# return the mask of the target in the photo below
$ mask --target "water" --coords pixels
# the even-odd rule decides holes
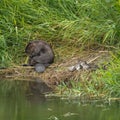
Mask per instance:
[[[20,91],[23,91],[19,89],[19,91],[16,89],[13,90],[7,94],[8,95],[2,94],[0,96],[0,120],[120,120],[120,101],[111,102],[103,101],[87,101],[81,100],[83,101],[77,100],[63,100],[59,98],[51,98],[47,99],[44,95],[40,94],[37,92],[34,94],[28,94],[25,96],[23,92]]]

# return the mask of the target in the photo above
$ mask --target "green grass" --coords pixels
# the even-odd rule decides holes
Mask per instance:
[[[120,55],[118,52],[117,56],[114,56],[113,54],[113,58],[112,60],[108,65],[106,70],[102,69],[102,68],[90,73],[84,73],[80,75],[80,77],[75,78],[77,79],[71,79],[67,84],[63,82],[57,87],[57,90],[56,95],[65,97],[76,98],[80,98],[84,97],[91,98],[99,99],[102,98],[106,99],[113,98],[120,98]]]
[[[104,92],[105,90],[108,95],[106,95],[111,97],[112,95],[112,97],[117,96],[115,97],[120,97],[120,57],[119,55],[116,59],[115,57],[113,62],[111,62],[111,66],[109,67],[107,71],[103,72],[102,73],[102,78],[99,77],[99,80],[103,80],[102,81],[105,86],[103,90]]]
[[[0,3],[0,68],[5,67],[11,66],[15,64],[21,65],[20,64],[24,63],[26,56],[24,52],[25,47],[27,43],[31,40],[38,39],[42,39],[47,41],[53,45],[54,50],[62,46],[62,51],[71,45],[77,48],[79,47],[83,48],[83,47],[91,45],[95,43],[97,44],[101,44],[105,46],[112,46],[115,48],[119,48],[120,44],[120,1],[118,0],[1,0]],[[117,68],[111,66],[109,70],[105,72],[102,71],[103,74],[101,79],[106,84],[105,89],[109,91],[110,88],[111,93],[108,95],[114,95],[119,96],[119,72],[120,68],[119,64],[120,62],[118,59],[116,64],[115,60],[113,64],[114,66],[118,64]],[[97,92],[92,84],[91,86],[87,86],[86,91],[91,92]],[[77,86],[76,90],[83,89],[80,84],[79,89]],[[62,57],[67,53],[60,52]],[[97,77],[93,78],[96,79]],[[57,57],[57,51],[56,54]]]
[[[0,44],[1,42],[0,49],[1,49],[0,54],[1,55],[0,60],[0,66],[10,65],[10,63],[15,63],[19,64],[19,63],[23,62],[25,55],[24,50],[25,46],[30,40],[37,39],[42,39],[47,41],[51,43],[55,46],[59,47],[58,43],[64,41],[62,45],[67,44],[71,44],[75,46],[84,46],[85,44],[90,45],[94,43],[98,43],[107,45],[118,46],[120,45],[119,39],[120,37],[120,11],[119,6],[120,8],[120,3],[116,0],[109,0],[111,1],[103,0],[47,0],[33,0],[35,1],[27,0],[18,0],[20,1],[12,0],[1,0],[0,3]]]

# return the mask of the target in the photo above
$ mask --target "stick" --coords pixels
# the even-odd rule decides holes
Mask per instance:
[[[91,63],[100,57],[101,56],[98,56],[94,58],[86,62],[89,64]]]

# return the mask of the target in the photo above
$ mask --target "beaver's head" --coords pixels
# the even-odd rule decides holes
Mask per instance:
[[[36,44],[32,42],[28,43],[28,44],[25,49],[25,53],[27,53],[29,55],[33,55],[35,52]]]

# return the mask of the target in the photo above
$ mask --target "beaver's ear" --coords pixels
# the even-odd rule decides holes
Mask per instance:
[[[25,49],[25,53],[28,53],[29,50],[31,45],[32,45],[32,42],[29,42],[26,47]]]

